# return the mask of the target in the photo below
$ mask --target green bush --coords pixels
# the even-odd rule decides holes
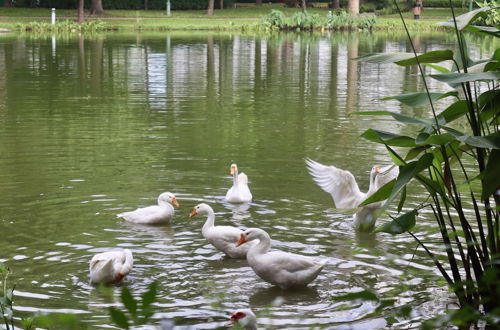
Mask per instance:
[[[36,6],[46,8],[71,9],[77,9],[77,0],[16,0],[16,7],[32,7]],[[104,9],[116,9],[135,10],[144,9],[144,0],[104,0],[102,1]],[[171,10],[188,10],[195,9],[200,10],[207,9],[208,5],[208,0],[171,0]],[[166,7],[166,0],[148,0],[148,9],[155,10],[164,10]],[[225,8],[233,7],[235,0],[224,0],[224,4]],[[85,3],[85,8],[89,8],[91,2],[87,0]],[[215,6],[217,10],[219,7],[219,1],[215,1]]]

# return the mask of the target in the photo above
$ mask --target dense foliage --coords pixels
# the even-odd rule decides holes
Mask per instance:
[[[283,12],[277,10],[273,10],[263,18],[264,25],[271,29],[283,30],[287,31],[292,30],[296,31],[311,30],[343,30],[364,29],[371,30],[377,22],[377,18],[373,15],[365,16],[351,16],[342,10],[322,16],[315,14],[311,14],[307,12],[298,12],[288,18]]]
[[[385,99],[397,100],[410,107],[427,107],[432,116],[428,118],[413,117],[406,114],[386,111],[363,112],[362,115],[389,115],[400,124],[418,127],[414,136],[401,135],[385,131],[370,129],[362,135],[372,142],[384,144],[393,160],[400,168],[400,174],[397,179],[385,186],[365,201],[362,205],[388,199],[383,209],[392,202],[398,201],[398,213],[405,207],[407,185],[414,179],[427,194],[427,199],[417,206],[409,205],[402,215],[379,227],[377,231],[398,234],[406,233],[412,236],[433,262],[456,296],[460,309],[451,312],[451,322],[458,326],[466,327],[481,320],[492,325],[497,324],[500,316],[500,307],[497,300],[500,295],[500,212],[500,106],[500,47],[484,59],[474,59],[469,56],[464,32],[468,31],[500,37],[499,28],[472,25],[479,19],[486,20],[491,14],[491,8],[484,7],[460,16],[453,21],[441,24],[455,28],[459,50],[438,50],[418,55],[412,45],[413,53],[371,54],[358,59],[370,63],[394,63],[401,66],[418,66],[426,91],[393,96]],[[428,242],[421,239],[416,226],[418,213],[427,208],[435,216],[436,230],[440,235],[440,249],[434,251]],[[449,85],[451,90],[446,93],[429,91],[427,81],[429,77]],[[456,102],[440,110],[435,102],[443,98],[454,98]],[[440,74],[424,74],[423,65],[436,69]],[[440,327],[440,321],[429,324],[429,328]],[[465,208],[473,209],[473,213],[466,213]],[[450,66],[440,64],[449,62]]]
[[[38,7],[64,9],[76,9],[78,0],[41,0],[37,1],[33,0],[17,0],[15,3],[16,7]],[[102,1],[104,9],[129,9],[133,10],[144,9],[144,0],[104,0]],[[174,10],[207,9],[208,5],[208,0],[171,0],[171,9]],[[148,9],[157,10],[164,10],[166,6],[166,0],[148,0]],[[224,6],[227,8],[233,6],[235,0],[224,0]],[[90,4],[90,0],[85,0],[85,7],[89,8]],[[219,1],[215,1],[215,8],[219,8]]]

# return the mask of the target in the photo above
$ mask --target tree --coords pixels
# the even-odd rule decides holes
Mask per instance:
[[[5,7],[13,7],[13,0],[6,0],[4,6]]]
[[[103,9],[102,0],[91,0],[90,10],[90,14],[93,15],[102,15],[104,11]]]
[[[348,13],[351,15],[355,16],[359,15],[359,0],[348,0]]]
[[[256,6],[261,6],[262,4],[262,0],[256,0],[255,4],[256,2]]]
[[[214,0],[209,0],[209,4],[208,8],[207,13],[208,16],[212,16],[214,13]]]
[[[300,5],[301,8],[304,13],[306,10],[306,0],[301,0]]]
[[[332,0],[331,5],[333,9],[337,9],[340,8],[340,0]]]
[[[78,0],[77,20],[77,23],[80,24],[84,22],[84,0]]]

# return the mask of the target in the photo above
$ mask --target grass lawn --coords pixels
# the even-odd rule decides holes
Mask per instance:
[[[228,30],[232,29],[239,30],[243,28],[251,28],[258,25],[261,17],[267,14],[273,9],[281,10],[289,17],[300,10],[296,8],[286,8],[281,4],[265,4],[261,6],[256,6],[247,3],[246,6],[221,10],[216,10],[212,17],[207,16],[205,10],[173,11],[170,17],[165,16],[165,11],[151,10],[106,10],[101,17],[90,17],[86,16],[86,20],[102,20],[107,27],[122,30],[138,29],[155,30],[173,29],[178,30]],[[42,22],[49,22],[51,13],[50,8],[8,8],[0,7],[0,28],[16,29],[17,23]],[[411,12],[405,12],[403,16],[408,19],[408,23],[411,28],[433,30],[436,22],[451,18],[451,10],[438,8],[425,8],[421,21],[414,21]],[[389,30],[402,25],[398,14],[378,16],[379,19],[376,28]],[[73,21],[76,17],[76,10],[56,10],[58,20],[66,19]],[[328,14],[328,8],[310,8],[308,12],[324,16]],[[467,10],[460,8],[455,11],[457,15],[463,13]]]

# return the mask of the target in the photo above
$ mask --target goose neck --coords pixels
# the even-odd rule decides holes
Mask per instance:
[[[251,250],[253,254],[264,254],[268,252],[271,246],[271,241],[270,237],[267,233],[263,233],[257,238],[259,239],[259,243],[252,247],[249,251],[249,254]]]
[[[206,210],[207,215],[207,219],[204,225],[203,224],[202,233],[204,234],[209,230],[214,227],[215,215],[213,210],[211,209],[207,209],[209,210]]]

